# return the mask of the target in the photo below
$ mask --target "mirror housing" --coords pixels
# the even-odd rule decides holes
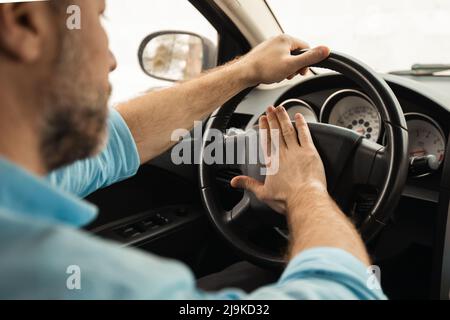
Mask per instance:
[[[183,31],[160,31],[149,35],[142,41],[138,52],[138,56],[141,68],[149,76],[161,80],[169,81],[173,82],[189,80],[199,75],[204,71],[215,67],[217,63],[217,48],[210,40],[197,34]]]

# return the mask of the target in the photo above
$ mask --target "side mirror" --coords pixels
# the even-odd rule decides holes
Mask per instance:
[[[138,55],[141,67],[144,72],[151,77],[172,82],[189,80],[197,76],[203,71],[215,67],[217,63],[217,51],[216,47],[210,40],[193,33],[181,31],[160,31],[162,32],[153,33],[146,37],[142,42],[139,49]]]

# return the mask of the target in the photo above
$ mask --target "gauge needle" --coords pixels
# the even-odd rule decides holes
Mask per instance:
[[[410,152],[411,156],[422,156],[426,154],[426,151],[422,149],[418,150],[414,150]]]

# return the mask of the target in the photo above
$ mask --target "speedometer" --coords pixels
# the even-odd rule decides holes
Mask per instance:
[[[334,125],[350,129],[358,133],[367,139],[376,142],[379,140],[381,133],[381,118],[379,112],[366,96],[360,92],[355,90],[342,90],[329,97],[323,106],[321,120],[324,122]]]
[[[405,114],[409,135],[409,153],[410,159],[424,158],[432,156],[439,166],[443,162],[445,154],[446,142],[445,136],[439,124],[431,118],[425,115],[416,113]]]

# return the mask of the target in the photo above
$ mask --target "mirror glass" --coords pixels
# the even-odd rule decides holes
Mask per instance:
[[[171,81],[182,81],[191,79],[197,76],[202,72],[203,66],[203,43],[202,39],[194,35],[184,34],[174,34],[162,34],[153,38],[147,43],[142,52],[142,64],[145,70],[150,76]]]

